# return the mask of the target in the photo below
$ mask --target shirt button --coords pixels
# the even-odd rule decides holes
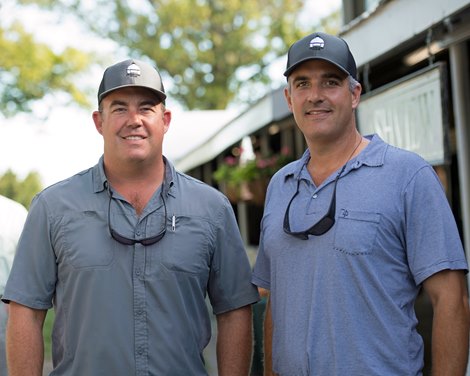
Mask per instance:
[[[140,276],[142,271],[141,270],[140,268],[135,270],[135,274],[138,276]]]
[[[314,199],[315,199],[319,196],[316,194],[315,194],[311,197]]]

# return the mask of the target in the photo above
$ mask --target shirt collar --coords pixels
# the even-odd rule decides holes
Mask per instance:
[[[107,189],[107,179],[104,172],[104,166],[103,162],[104,158],[105,157],[101,156],[97,164],[93,167],[92,171],[92,175],[93,187],[94,193],[102,192],[102,191]]]
[[[345,173],[353,169],[356,169],[364,165],[371,167],[379,167],[383,165],[387,149],[389,145],[382,140],[377,134],[373,134],[365,136],[370,142],[364,150],[353,159],[353,163],[346,167]],[[283,172],[284,180],[286,180],[291,177],[299,178],[301,176],[301,172],[303,168],[308,162],[310,158],[310,153],[308,148],[304,153],[301,158],[286,166]]]
[[[379,167],[384,164],[385,156],[387,150],[390,145],[386,143],[376,134],[364,136],[371,142],[367,146],[356,158],[355,166],[356,164],[358,168],[362,165],[366,165],[370,167]]]
[[[164,191],[165,197],[169,195],[174,197],[175,193],[175,187],[174,189],[175,181],[175,177],[176,171],[174,166],[164,155],[163,158],[165,165],[165,170],[164,185],[165,193]]]
[[[104,171],[104,158],[105,157],[101,156],[97,164],[93,167],[92,171],[93,177],[93,187],[94,193],[102,192],[104,190],[108,188],[108,183],[107,178]],[[172,163],[164,156],[163,157],[165,168],[164,185],[165,193],[164,191],[165,197],[169,195],[174,196],[174,188],[173,190],[174,183],[175,169]]]

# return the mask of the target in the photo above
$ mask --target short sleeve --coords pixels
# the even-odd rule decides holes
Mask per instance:
[[[51,225],[45,202],[41,198],[41,196],[36,196],[32,204],[20,238],[10,275],[8,279],[2,300],[7,302],[14,301],[18,303],[34,309],[48,309],[52,307],[52,300],[55,290],[57,272],[56,265],[56,260],[51,243]]]
[[[455,270],[468,270],[466,259],[459,233],[451,210],[440,181],[431,166],[427,166],[420,169],[413,177],[405,189],[405,210],[406,216],[405,227],[407,256],[410,269],[414,277],[416,284],[421,284],[425,279],[438,272],[446,269]]]
[[[264,230],[261,231],[260,243],[258,252],[253,272],[252,278],[252,282],[259,287],[264,288],[270,291],[270,262],[269,257],[264,246]],[[263,220],[261,226],[263,228]]]
[[[214,313],[218,314],[239,308],[256,302],[260,299],[257,289],[251,282],[251,269],[247,255],[240,234],[233,211],[227,199],[225,201],[217,218],[214,232],[213,243],[214,248],[208,290]]]

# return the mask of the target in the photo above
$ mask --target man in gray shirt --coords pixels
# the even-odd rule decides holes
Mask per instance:
[[[165,106],[166,97],[159,73],[147,63],[136,60],[126,60],[108,68],[104,73],[98,93],[99,110],[93,113],[93,120],[104,141],[104,153],[97,165],[44,190],[33,201],[3,299],[11,304],[11,316],[8,326],[8,362],[12,375],[41,375],[43,360],[42,326],[47,309],[53,306],[56,314],[53,333],[53,375],[207,375],[202,354],[211,337],[210,320],[205,300],[207,294],[218,323],[217,350],[219,375],[247,375],[251,358],[251,304],[259,300],[257,290],[250,282],[250,268],[232,209],[227,199],[216,190],[176,170],[162,154],[162,142],[171,120],[171,113]]]

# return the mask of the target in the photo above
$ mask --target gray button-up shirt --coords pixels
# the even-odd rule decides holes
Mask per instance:
[[[157,190],[139,218],[130,203],[108,186],[101,159],[96,166],[46,189],[34,199],[3,298],[37,309],[48,309],[54,306],[56,316],[53,334],[53,375],[206,375],[202,352],[211,337],[210,320],[205,299],[208,294],[215,315],[256,302],[258,298],[257,290],[250,282],[250,268],[232,209],[227,199],[216,190],[175,170],[167,160],[162,196]],[[166,233],[160,241],[150,246],[121,244],[110,236],[108,221],[114,231],[127,238],[140,239],[152,237],[166,228]]]

